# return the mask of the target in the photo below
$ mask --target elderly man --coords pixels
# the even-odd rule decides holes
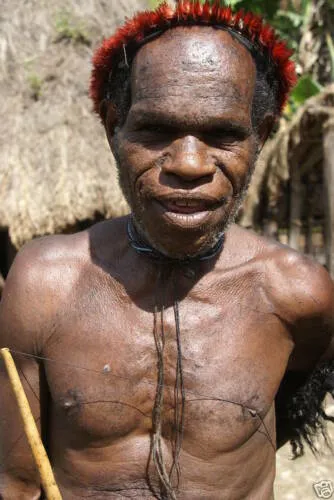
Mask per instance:
[[[332,376],[334,287],[325,269],[290,249],[232,224],[248,185],[259,152],[281,110],[295,76],[287,49],[255,15],[234,14],[219,4],[182,1],[174,9],[163,4],[156,12],[139,14],[102,45],[96,56],[91,90],[96,109],[103,121],[112,152],[117,160],[121,185],[132,211],[131,216],[103,222],[80,234],[42,238],[29,244],[19,253],[8,277],[1,306],[1,344],[12,350],[36,419],[41,423],[41,431],[63,499],[95,498],[246,499],[273,499],[276,445],[275,400],[283,406],[278,416],[279,444],[291,438],[296,455],[302,451],[304,437],[312,446],[310,436],[325,416],[320,405]],[[41,488],[8,382],[2,368],[1,496],[5,499],[40,499]]]

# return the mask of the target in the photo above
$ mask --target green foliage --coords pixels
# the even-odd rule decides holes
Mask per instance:
[[[71,14],[68,10],[60,10],[56,16],[55,24],[55,28],[57,33],[56,41],[58,42],[62,40],[72,41],[75,43],[81,43],[87,45],[91,45],[91,40],[88,35],[86,27],[83,22],[75,20]]]
[[[289,46],[295,50],[297,49],[301,38],[302,31],[310,4],[310,0],[301,0],[298,10],[295,8],[293,3],[290,1],[287,8],[283,11],[280,7],[280,0],[273,0],[269,1],[265,0],[233,0],[228,3],[235,9],[243,9],[249,11],[255,12],[260,15],[273,26],[281,38],[285,39]]]
[[[319,93],[324,88],[314,79],[308,75],[303,75],[299,80],[297,84],[293,90],[291,94],[291,98],[297,106],[302,104],[309,98]]]
[[[35,73],[29,73],[27,79],[29,84],[31,95],[34,100],[38,100],[40,98],[43,84],[43,80]]]
[[[148,0],[148,4],[150,9],[154,9],[154,8],[158,7],[158,5],[162,3],[165,0]]]
[[[226,2],[234,9],[243,9],[247,11],[251,11],[261,15],[268,19],[272,19],[275,14],[279,8],[279,0],[230,0]]]
[[[300,77],[297,84],[292,91],[289,97],[289,101],[284,111],[285,118],[289,120],[301,105],[303,105],[307,99],[316,95],[323,90],[323,87],[313,78],[309,75],[306,74]]]
[[[300,42],[301,30],[304,20],[304,16],[296,12],[288,11],[278,10],[274,18],[272,23],[280,36],[287,41],[288,45],[294,50],[296,51]]]
[[[286,9],[281,9],[281,0],[220,0],[223,5],[230,5],[235,10],[243,9],[246,11],[251,11],[260,15],[275,28],[279,36],[287,42],[288,46],[294,50],[296,54],[298,49],[302,34],[307,22],[309,11],[311,7],[311,0],[299,0],[297,9],[296,4],[298,3],[289,0]],[[322,86],[309,75],[304,75],[300,79],[294,90],[292,91],[286,111],[285,116],[288,118],[310,97],[314,96],[322,90]],[[334,78],[334,47],[333,40],[328,34],[327,42],[332,61],[333,80]],[[158,0],[150,0],[151,8],[160,3]],[[213,4],[215,0],[209,0]],[[297,60],[297,54],[293,57]],[[330,0],[334,5],[334,0]]]
[[[309,10],[311,6],[311,0],[301,0],[297,9],[294,3],[290,0],[285,10],[280,8],[281,4],[280,0],[228,0],[228,3],[232,6],[234,10],[242,9],[254,12],[260,15],[274,27],[279,36],[287,42],[288,46],[295,51],[294,59],[297,59],[297,52],[302,35],[308,18]],[[294,90],[292,91],[286,111],[285,116],[288,118],[310,97],[314,96],[322,90],[322,86],[309,75],[303,75],[300,79]],[[327,44],[332,55],[333,65],[333,77],[334,75],[334,47],[331,37]]]

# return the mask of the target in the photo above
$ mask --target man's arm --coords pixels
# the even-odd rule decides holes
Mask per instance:
[[[277,439],[279,447],[290,439],[295,457],[303,453],[303,442],[306,442],[314,451],[313,444],[314,436],[325,430],[325,420],[332,420],[325,413],[322,407],[323,400],[327,392],[334,393],[334,285],[328,274],[322,267],[306,258],[293,256],[285,269],[289,290],[282,296],[281,309],[288,324],[294,343],[294,349],[290,357],[289,364],[276,398],[277,422]]]
[[[8,347],[12,350],[12,354],[35,419],[40,428],[41,421],[40,400],[44,398],[41,393],[40,374],[42,368],[36,359],[28,355],[38,355],[41,342],[41,330],[45,311],[48,307],[47,298],[41,295],[41,287],[38,269],[34,261],[38,253],[38,245],[32,244],[18,254],[8,276],[0,304],[0,347]],[[0,495],[4,500],[29,499],[40,499],[41,491],[38,473],[26,438],[16,402],[13,395],[3,361],[1,359],[0,364]],[[14,351],[26,353],[26,355],[15,354]]]

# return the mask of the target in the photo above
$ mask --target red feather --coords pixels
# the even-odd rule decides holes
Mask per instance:
[[[201,17],[203,14],[203,7],[202,3],[198,0],[197,0],[195,6],[195,12],[196,18],[201,18]]]
[[[219,19],[219,15],[220,13],[221,7],[219,2],[217,2],[212,6],[211,10],[211,14],[213,18],[218,19]]]
[[[204,6],[203,7],[203,12],[202,17],[203,21],[209,21],[211,17],[211,7],[209,2],[205,2]]]
[[[296,82],[295,64],[289,59],[292,53],[285,43],[278,39],[272,27],[267,24],[264,24],[261,17],[252,13],[244,13],[243,9],[233,14],[231,7],[223,7],[221,0],[215,0],[212,6],[208,0],[203,4],[198,0],[179,0],[175,8],[170,7],[165,1],[155,11],[140,12],[130,19],[111,37],[103,42],[93,56],[93,68],[90,89],[90,94],[94,104],[95,111],[99,114],[100,104],[104,97],[105,90],[107,86],[110,73],[126,46],[144,41],[145,37],[156,31],[165,31],[171,27],[190,24],[204,24],[228,26],[237,31],[254,43],[258,44],[268,55],[276,65],[278,78],[280,86],[280,101],[281,111],[286,101],[290,90]]]
[[[232,20],[233,15],[232,11],[233,10],[229,7],[222,9],[219,21],[224,25],[230,25]]]
[[[246,17],[243,9],[242,9],[238,11],[237,11],[234,16],[233,21],[233,27],[234,25],[237,29],[238,28],[243,26],[240,24],[240,21],[244,21],[245,16]]]
[[[261,43],[265,46],[269,48],[272,47],[275,41],[275,33],[272,27],[267,24],[267,25],[262,26],[258,37],[260,42]]]

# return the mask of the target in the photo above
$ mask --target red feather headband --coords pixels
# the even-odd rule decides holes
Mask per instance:
[[[125,62],[128,49],[134,50],[151,39],[148,37],[155,34],[159,35],[163,32],[176,26],[197,25],[211,25],[228,29],[241,35],[271,59],[277,69],[277,76],[279,84],[279,106],[281,112],[286,102],[289,92],[297,80],[294,62],[289,59],[293,52],[287,47],[285,42],[279,39],[274,30],[270,25],[264,23],[261,17],[250,12],[246,13],[242,10],[235,13],[228,7],[224,7],[221,0],[215,0],[213,4],[207,0],[203,5],[199,0],[180,0],[174,8],[164,2],[154,11],[147,11],[138,13],[124,24],[113,36],[103,41],[101,47],[97,49],[93,58],[93,68],[90,89],[90,95],[94,104],[94,109],[99,115],[101,102],[106,96],[111,75],[119,63],[121,58],[125,53]]]

